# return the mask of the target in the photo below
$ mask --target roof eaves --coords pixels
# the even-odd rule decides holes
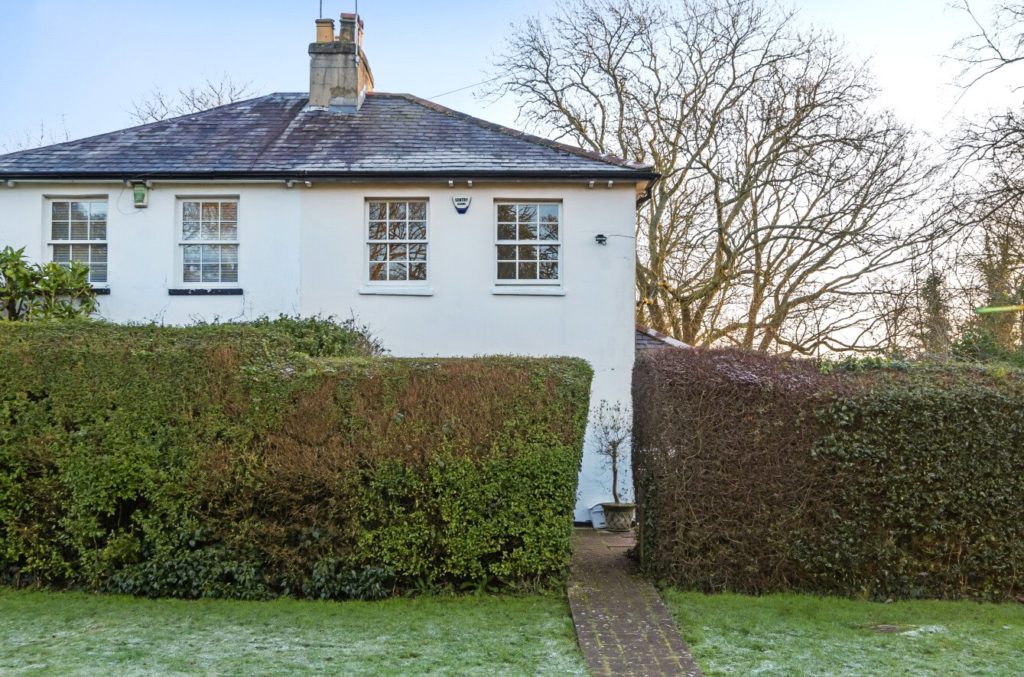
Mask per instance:
[[[386,180],[411,179],[542,180],[579,180],[596,179],[623,180],[649,180],[656,178],[657,174],[641,171],[631,171],[626,168],[602,170],[474,170],[382,171],[311,170],[253,170],[249,169],[229,170],[161,171],[47,171],[43,172],[7,171],[0,168],[0,178],[13,181],[24,180],[143,180],[170,180],[191,179],[200,180],[291,179],[352,180],[373,179]]]

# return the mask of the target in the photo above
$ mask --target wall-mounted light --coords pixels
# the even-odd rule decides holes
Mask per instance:
[[[448,180],[448,182],[447,183],[449,188],[454,188],[454,180]]]
[[[9,188],[13,188],[17,185],[15,181],[13,180],[6,180],[5,185]]]
[[[304,184],[306,188],[311,188],[313,187],[313,183],[310,181],[305,181]]]
[[[295,180],[290,180],[290,179],[285,181],[286,188],[291,189],[295,188]]]
[[[472,180],[468,180],[467,183],[468,188],[473,188],[473,182]]]
[[[139,208],[146,208],[149,204],[149,188],[146,182],[142,182],[133,184],[133,197],[134,207]]]
[[[599,245],[606,245],[608,240],[607,236],[603,234],[597,234],[595,237],[595,242]]]
[[[593,189],[595,186],[595,182],[594,180],[590,180],[587,185],[587,186],[589,189]]]
[[[611,189],[614,185],[614,181],[613,180],[609,180],[607,184],[607,188]]]

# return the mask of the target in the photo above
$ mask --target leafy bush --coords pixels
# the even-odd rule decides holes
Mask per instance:
[[[0,251],[0,320],[16,321],[23,320],[80,318],[90,316],[97,308],[96,296],[88,280],[89,268],[75,261],[66,266],[52,262],[43,264],[30,264],[25,257],[23,248],[16,250],[8,246]]]
[[[639,358],[634,379],[635,425],[634,471],[637,482],[643,568],[650,574],[682,587],[760,593],[788,590],[878,598],[949,597],[1005,598],[1024,591],[1024,522],[1019,518],[1024,499],[1024,373],[1017,370],[953,364],[862,362],[820,368],[814,363],[732,351],[660,350]]]
[[[0,577],[15,585],[64,585],[153,596],[262,598],[282,594],[317,597],[376,597],[403,589],[490,582],[512,586],[547,583],[560,575],[568,560],[572,513],[591,373],[582,361],[505,358],[406,360],[370,357],[380,346],[349,328],[286,319],[243,325],[213,325],[182,328],[124,327],[91,322],[8,325],[0,329]]]

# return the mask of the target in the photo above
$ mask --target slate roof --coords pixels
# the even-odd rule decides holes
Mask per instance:
[[[572,177],[602,179],[654,179],[651,168],[561,144],[496,125],[410,95],[371,92],[359,112],[343,114],[308,108],[307,93],[279,93],[222,106],[211,110],[79,140],[0,156],[0,178],[129,178],[372,177]]]
[[[635,328],[635,344],[636,354],[644,351],[668,347],[683,348],[690,348],[690,345],[673,338],[643,325],[637,324]]]

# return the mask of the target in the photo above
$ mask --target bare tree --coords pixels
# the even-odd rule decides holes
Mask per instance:
[[[516,96],[526,123],[593,150],[652,164],[661,176],[640,213],[637,244],[638,318],[659,330],[695,345],[729,344],[748,348],[809,354],[827,350],[863,350],[879,348],[880,321],[872,312],[872,287],[935,238],[932,226],[910,216],[930,174],[909,130],[887,113],[875,111],[873,84],[865,68],[847,59],[832,36],[797,29],[791,14],[776,11],[755,0],[688,0],[671,5],[651,0],[567,0],[547,20],[533,19],[514,30],[497,65],[503,76],[494,93]]]
[[[939,208],[940,216],[960,232],[957,269],[964,279],[957,293],[970,305],[1011,305],[1024,302],[1024,133],[1024,113],[1019,106],[989,115],[981,120],[966,120],[948,140],[949,165],[954,168],[944,193],[948,196]],[[960,0],[955,4],[969,20],[971,32],[953,46],[953,57],[963,65],[959,80],[965,94],[980,81],[999,72],[1009,76],[1024,60],[1024,1],[996,3],[989,21],[982,21],[969,0]],[[1007,314],[995,314],[973,319],[968,323],[1004,349],[1012,350],[1020,346],[1024,317]]]
[[[70,140],[70,132],[67,126],[65,118],[62,114],[60,130],[49,127],[41,121],[38,128],[26,129],[19,135],[11,135],[6,141],[0,142],[0,152],[9,153],[60,143]]]
[[[995,4],[991,23],[987,23],[980,18],[969,0],[957,0],[951,6],[962,12],[969,20],[972,27],[970,33],[956,42],[953,47],[953,57],[962,67],[959,78],[962,87],[969,89],[982,80],[1008,67],[1024,61],[1024,2],[1000,2]]]
[[[244,83],[237,83],[226,74],[216,81],[207,79],[204,84],[180,89],[174,94],[168,94],[159,88],[155,88],[144,99],[134,102],[129,114],[133,120],[139,124],[145,124],[183,115],[199,112],[249,98],[253,95],[250,82]]]

